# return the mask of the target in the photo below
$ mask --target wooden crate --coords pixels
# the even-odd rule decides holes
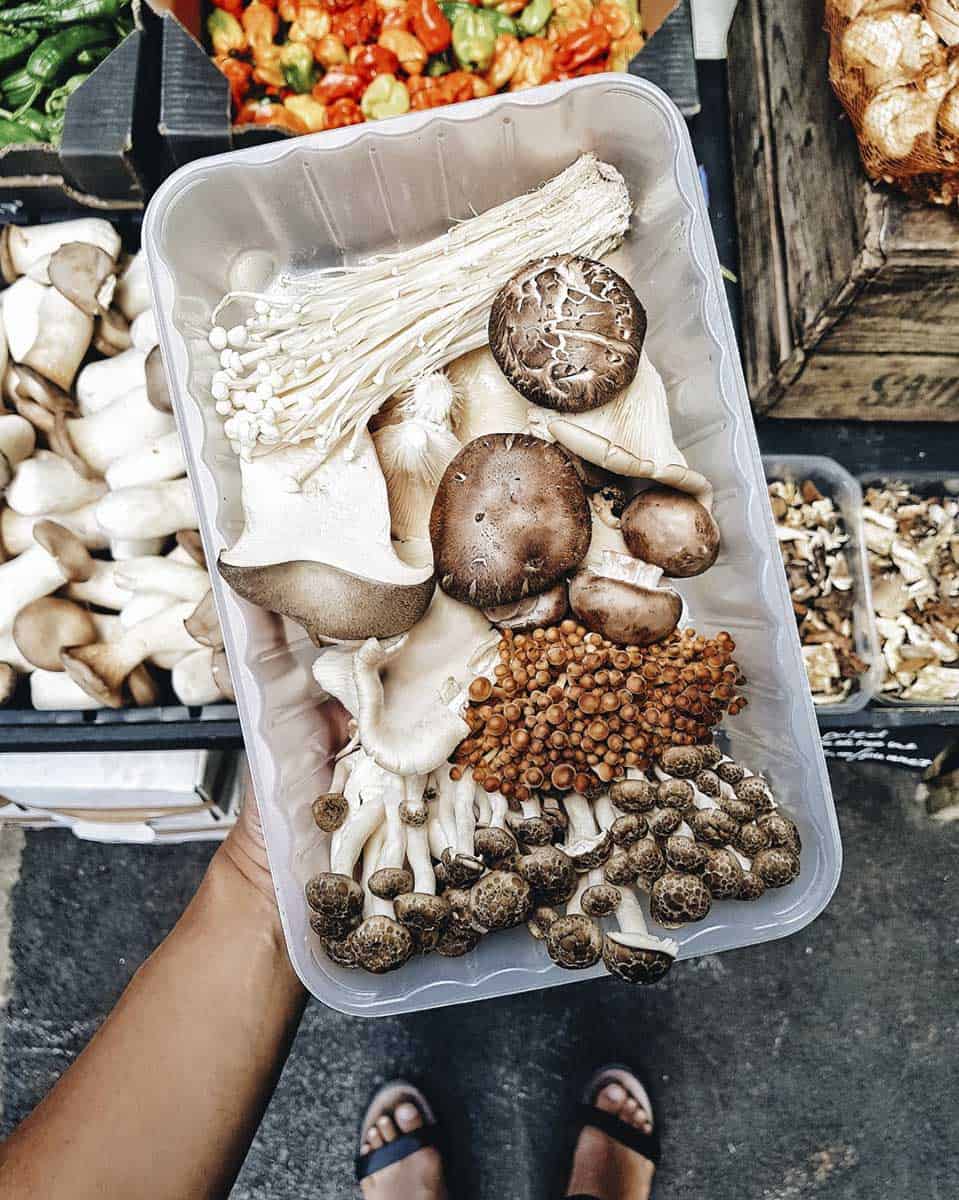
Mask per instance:
[[[959,212],[924,206],[870,183],[861,166],[854,134],[829,86],[822,0],[741,0],[729,39],[729,88],[743,311],[743,348],[746,377],[756,411],[777,417],[882,420],[959,420]]]

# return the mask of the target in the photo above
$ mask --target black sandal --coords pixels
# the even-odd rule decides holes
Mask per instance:
[[[646,1090],[636,1077],[627,1067],[614,1064],[598,1070],[586,1085],[579,1109],[579,1129],[587,1126],[599,1129],[612,1139],[632,1150],[658,1167],[660,1155],[659,1135],[654,1120],[652,1104]],[[618,1083],[648,1116],[653,1129],[648,1134],[625,1122],[616,1116],[596,1108],[594,1102],[600,1091],[612,1083]]]
[[[355,1177],[357,1183],[387,1167],[403,1160],[424,1147],[433,1146],[440,1148],[440,1130],[430,1104],[419,1090],[405,1081],[399,1080],[384,1086],[376,1093],[366,1111],[361,1129],[361,1145],[369,1130],[380,1116],[391,1116],[400,1104],[408,1102],[416,1107],[423,1119],[423,1125],[409,1133],[400,1132],[396,1139],[364,1154],[358,1154],[355,1160]]]

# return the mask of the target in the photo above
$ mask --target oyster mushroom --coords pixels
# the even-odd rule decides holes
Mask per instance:
[[[441,588],[456,599],[480,608],[489,608],[509,603],[549,590],[581,562],[589,543],[589,512],[585,493],[573,465],[563,450],[528,435],[494,434],[472,441],[451,461],[437,489],[430,520],[430,533],[437,579]]]
[[[37,516],[49,513],[69,512],[97,500],[106,493],[106,485],[101,481],[85,477],[77,472],[69,460],[48,450],[40,449],[30,458],[20,463],[6,491],[6,501],[13,510],[25,516]]]
[[[585,567],[572,576],[569,586],[570,607],[585,626],[616,643],[646,646],[663,640],[677,627],[682,614],[682,597],[673,589],[659,586],[662,575],[660,568],[622,555],[606,552],[600,569]]]
[[[603,942],[603,961],[609,971],[629,983],[644,985],[655,983],[671,969],[678,953],[678,943],[673,939],[653,936],[649,932],[641,906],[633,890],[627,887],[623,889],[616,915],[619,930],[606,933]]]
[[[672,578],[687,578],[701,574],[711,567],[719,554],[720,536],[718,527],[710,512],[693,496],[670,487],[654,486],[636,495],[622,513],[620,526],[625,541],[631,553],[637,558],[661,568],[665,575]]]
[[[49,281],[46,271],[51,258],[61,246],[71,243],[79,243],[100,247],[114,262],[120,253],[121,243],[120,235],[110,221],[100,218],[79,218],[64,221],[45,223],[30,226],[6,225],[0,234],[0,264],[5,282],[12,283],[21,275],[29,273],[44,285]]]
[[[575,255],[558,255],[528,263],[503,286],[493,301],[489,323],[490,350],[511,384],[529,400],[556,411],[578,413],[600,407],[629,385],[636,373],[647,326],[646,312],[627,281],[603,263]]]
[[[711,896],[703,881],[696,875],[683,874],[675,871],[667,871],[653,883],[650,893],[650,912],[653,920],[666,928],[678,928],[685,924],[700,921],[708,915],[711,905]]]
[[[447,366],[446,372],[459,399],[453,414],[453,431],[464,446],[476,438],[497,433],[507,434],[524,432],[527,428],[528,401],[508,383],[488,347],[484,346],[456,359]]]
[[[32,368],[64,391],[68,391],[91,342],[93,331],[93,319],[63,296],[55,288],[36,283],[24,275],[3,292],[0,301],[11,359]]]
[[[430,565],[410,567],[399,558],[390,541],[390,518],[386,486],[369,434],[359,435],[354,457],[344,443],[325,457],[311,442],[282,447],[250,460],[240,458],[245,525],[240,539],[220,556],[217,569],[242,598],[301,623],[318,645],[326,640],[389,637],[407,631],[426,612],[435,586]]]

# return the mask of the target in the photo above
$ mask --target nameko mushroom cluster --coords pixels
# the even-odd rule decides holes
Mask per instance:
[[[208,340],[219,356],[211,396],[240,461],[245,529],[217,566],[242,597],[301,623],[320,650],[312,670],[320,691],[347,710],[349,739],[337,757],[328,791],[312,802],[314,872],[304,891],[317,948],[337,966],[378,973],[400,969],[415,956],[481,954],[486,937],[524,925],[558,967],[575,971],[599,965],[632,984],[662,978],[680,952],[675,930],[707,919],[715,903],[746,903],[793,882],[800,872],[801,838],[766,781],[713,744],[716,728],[746,705],[746,685],[728,632],[698,633],[684,618],[683,581],[709,571],[723,550],[708,478],[690,466],[673,439],[666,388],[646,350],[647,310],[628,281],[606,259],[627,233],[633,203],[616,168],[585,155],[539,189],[458,224],[433,242],[350,266],[281,280],[270,294],[230,293],[218,304]]]

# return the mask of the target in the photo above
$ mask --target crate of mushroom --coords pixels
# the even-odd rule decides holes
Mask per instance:
[[[339,199],[369,172],[377,130],[342,138],[323,164],[322,219],[358,250],[388,246],[381,254],[349,254],[344,265],[279,270],[297,243],[318,237],[312,202],[280,206],[289,224],[272,235],[248,220],[312,168],[309,138],[279,158],[269,146],[183,169],[161,189],[147,216],[145,233],[175,402],[202,496],[201,531],[218,568],[214,580],[292,959],[311,991],[341,1011],[377,1015],[496,995],[607,973],[634,985],[658,982],[680,956],[776,937],[784,907],[810,921],[828,900],[838,869],[838,842],[812,712],[794,686],[803,669],[764,496],[762,468],[752,435],[715,263],[706,253],[708,230],[683,123],[654,89],[618,80],[615,104],[631,98],[630,129],[660,129],[627,164],[577,152],[566,105],[578,96],[592,129],[608,125],[609,85],[593,80],[557,87],[555,110],[539,97],[511,103],[511,137],[548,143],[553,172],[517,156],[507,180],[474,173],[459,221],[444,221],[417,154],[390,156],[390,194],[407,196],[402,219],[367,210],[360,230]],[[202,238],[223,290],[199,273],[189,248]],[[652,188],[662,209],[645,221],[633,213],[634,195]],[[471,139],[499,129],[496,104],[470,123]],[[691,243],[661,237],[659,225],[690,228]],[[435,118],[409,118],[425,148]],[[646,266],[659,254],[662,287],[651,287]],[[453,111],[443,135],[457,143],[463,122]],[[313,689],[293,686],[308,664]],[[674,185],[674,154],[689,187]],[[393,218],[406,230],[396,250]]]
[[[123,254],[120,233],[108,220],[85,218],[32,226],[7,225],[0,233],[0,266],[6,286],[0,297],[0,369],[3,399],[0,432],[0,702],[18,710],[88,710],[151,706],[169,701],[196,707],[233,698],[182,452],[157,346],[144,256]]]

